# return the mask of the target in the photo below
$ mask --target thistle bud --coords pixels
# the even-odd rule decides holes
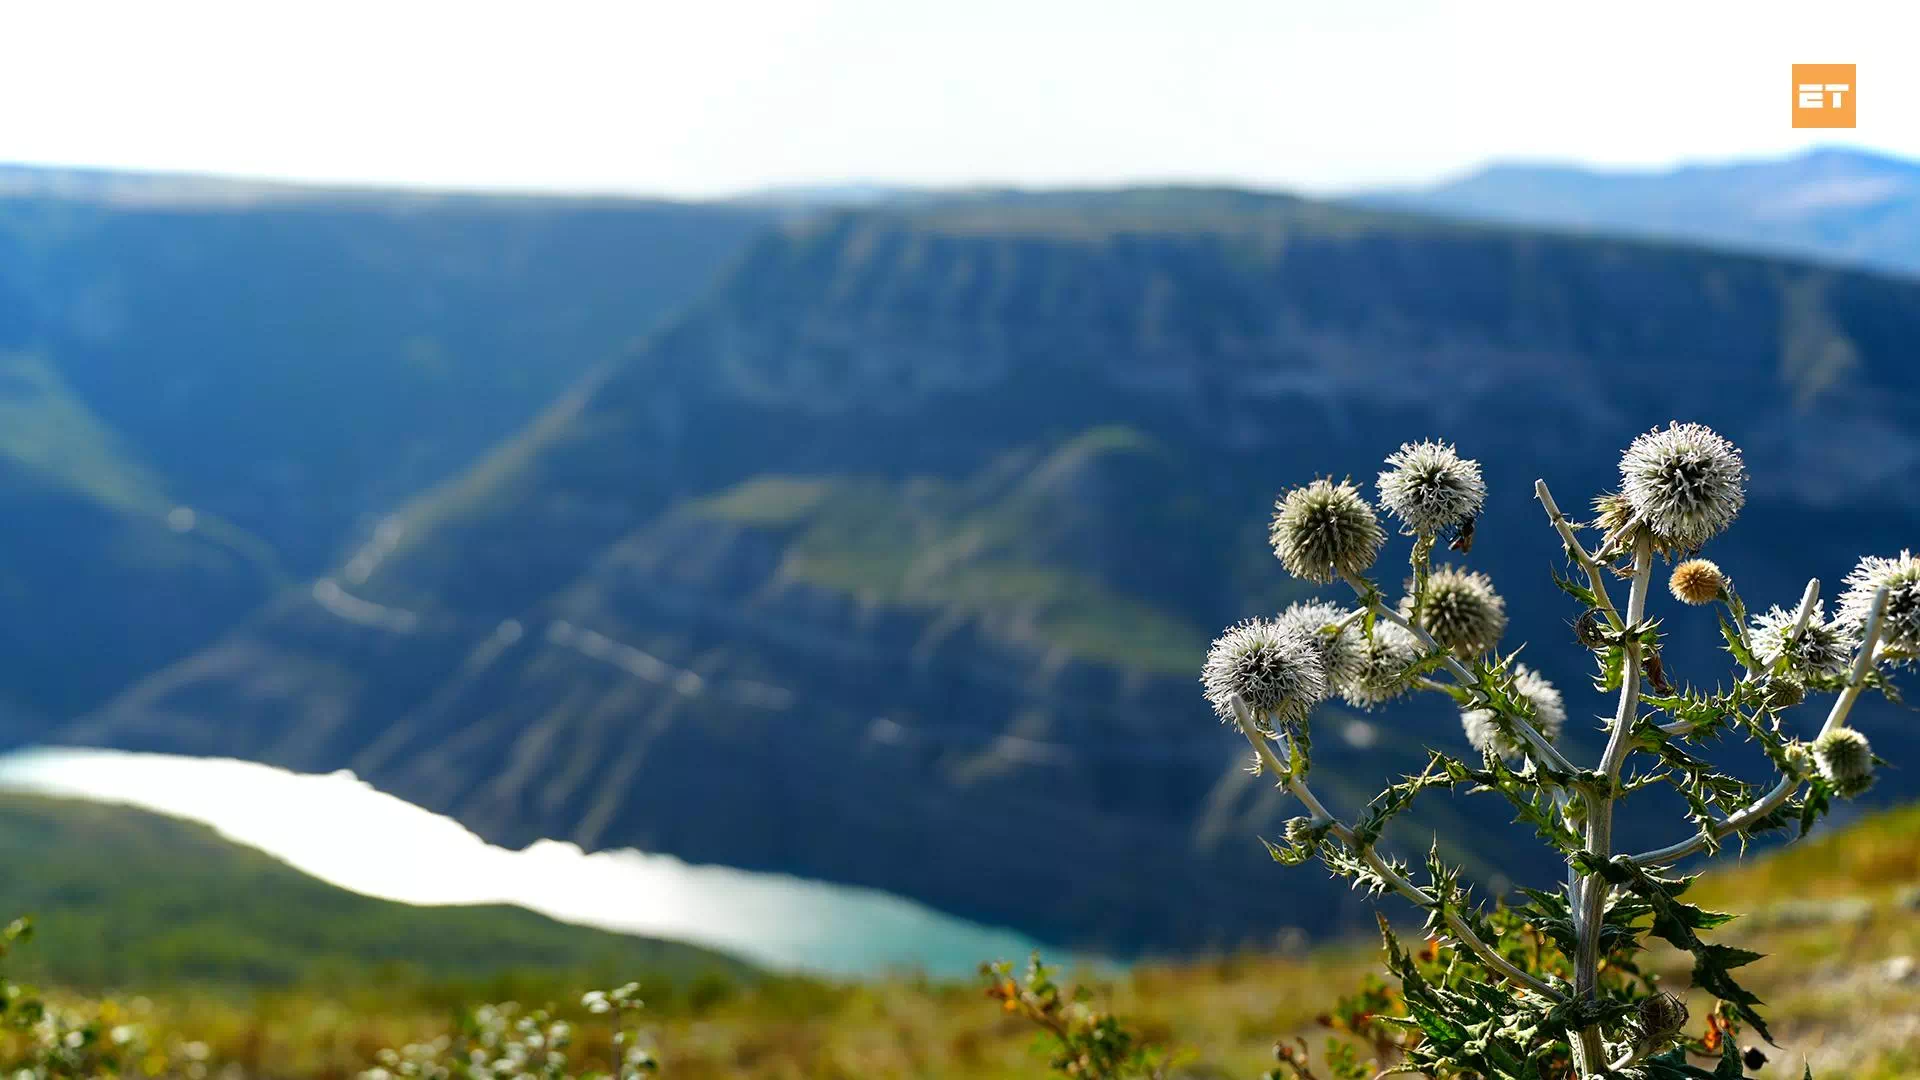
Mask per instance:
[[[1692,606],[1704,605],[1720,597],[1723,593],[1725,578],[1718,566],[1708,559],[1691,559],[1680,564],[1674,568],[1669,581],[1669,591],[1676,600]]]
[[[1670,544],[1687,549],[1696,548],[1729,526],[1744,504],[1747,475],[1739,449],[1704,425],[1671,423],[1666,429],[1655,429],[1634,439],[1620,462],[1621,494],[1637,519]]]
[[[1897,558],[1866,557],[1861,560],[1844,581],[1848,587],[1839,602],[1835,621],[1857,636],[1862,634],[1876,594],[1883,587],[1889,592],[1882,620],[1882,641],[1886,647],[1911,656],[1920,655],[1920,561],[1904,549]]]
[[[1373,509],[1350,482],[1335,483],[1324,478],[1287,492],[1277,501],[1270,529],[1270,544],[1289,574],[1317,584],[1329,584],[1337,575],[1357,575],[1371,567],[1385,538]]]
[[[1668,1040],[1683,1030],[1689,1019],[1689,1011],[1683,1001],[1675,995],[1663,991],[1641,1001],[1638,1012],[1639,1026],[1644,1037],[1650,1040]]]
[[[1385,461],[1391,467],[1378,475],[1380,505],[1402,521],[1408,533],[1421,537],[1435,537],[1444,531],[1464,528],[1480,513],[1487,492],[1478,462],[1459,457],[1454,447],[1440,442],[1405,443]]]
[[[1797,706],[1804,701],[1806,693],[1805,683],[1793,676],[1775,676],[1768,682],[1765,693],[1765,703],[1768,708],[1777,711],[1781,711]]]
[[[1257,719],[1264,723],[1271,717],[1286,725],[1304,721],[1312,707],[1327,696],[1326,678],[1319,648],[1306,634],[1268,620],[1252,619],[1229,628],[1210,648],[1201,677],[1205,696],[1223,722],[1233,722],[1232,697],[1242,698]]]
[[[1872,785],[1874,769],[1873,756],[1867,738],[1856,730],[1844,726],[1832,729],[1815,741],[1812,747],[1812,754],[1819,773],[1842,797],[1853,797],[1866,791]]]
[[[1783,749],[1784,765],[1785,771],[1795,778],[1802,779],[1810,778],[1818,773],[1810,747],[1805,742],[1795,741],[1787,744]]]
[[[1411,594],[1402,600],[1399,614],[1423,628],[1443,647],[1463,657],[1476,656],[1496,647],[1507,626],[1505,602],[1494,589],[1491,581],[1485,574],[1447,565],[1434,568],[1428,579],[1425,595],[1416,619]]]

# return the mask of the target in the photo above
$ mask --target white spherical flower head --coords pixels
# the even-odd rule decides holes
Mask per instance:
[[[1270,532],[1271,546],[1287,571],[1294,576],[1318,584],[1326,584],[1343,574],[1360,574],[1372,565],[1385,538],[1373,509],[1351,483],[1322,479],[1289,491],[1276,501]]]
[[[1836,622],[1831,624],[1824,617],[1824,604],[1817,602],[1797,638],[1792,635],[1797,613],[1777,606],[1753,618],[1749,636],[1754,654],[1761,664],[1770,669],[1784,656],[1788,658],[1787,671],[1802,680],[1838,679],[1847,673],[1857,641],[1856,636]]]
[[[1222,721],[1233,723],[1232,696],[1241,696],[1260,723],[1276,721],[1283,725],[1303,722],[1314,705],[1327,697],[1327,681],[1320,648],[1308,635],[1295,628],[1284,628],[1271,620],[1251,619],[1229,628],[1210,646],[1201,677],[1205,695]]]
[[[1516,664],[1513,671],[1513,688],[1516,695],[1530,704],[1534,712],[1532,726],[1551,742],[1557,740],[1565,726],[1566,714],[1562,695],[1548,680],[1526,665]],[[1492,710],[1476,709],[1462,712],[1463,728],[1470,743],[1483,753],[1491,751],[1504,758],[1518,758],[1524,753],[1524,746],[1500,732]]]
[[[1418,639],[1400,626],[1382,619],[1376,622],[1371,639],[1364,640],[1363,661],[1358,671],[1345,681],[1336,682],[1335,686],[1343,700],[1354,707],[1368,709],[1404,695],[1412,687],[1412,679],[1405,673],[1424,655]]]
[[[1842,797],[1852,797],[1865,791],[1872,785],[1874,770],[1873,756],[1867,738],[1856,730],[1844,726],[1832,729],[1815,741],[1812,747],[1812,756],[1819,772]]]
[[[1346,624],[1353,612],[1330,602],[1308,601],[1292,604],[1273,621],[1283,629],[1297,630],[1308,635],[1319,649],[1329,687],[1336,687],[1355,678],[1364,666],[1366,645],[1357,622],[1351,625]]]
[[[1882,623],[1881,643],[1910,659],[1920,655],[1920,561],[1904,549],[1897,558],[1868,557],[1862,559],[1845,580],[1847,589],[1840,599],[1835,620],[1856,635],[1863,634],[1875,595],[1883,587],[1889,591]]]
[[[1443,647],[1462,657],[1478,656],[1497,645],[1507,626],[1505,604],[1486,575],[1450,565],[1441,565],[1433,569],[1428,578],[1425,598],[1416,620],[1411,594],[1401,600],[1400,615],[1420,626]]]
[[[1656,429],[1636,438],[1624,454],[1620,466],[1622,482],[1621,495],[1638,519],[1648,525],[1659,539],[1683,548],[1696,548],[1730,525],[1744,504],[1747,475],[1739,449],[1704,425],[1671,423],[1666,429]]]
[[[1380,473],[1377,481],[1381,505],[1401,521],[1410,535],[1432,537],[1467,524],[1480,513],[1487,493],[1478,461],[1460,458],[1453,446],[1439,442],[1404,443],[1399,450],[1385,459],[1390,468]]]

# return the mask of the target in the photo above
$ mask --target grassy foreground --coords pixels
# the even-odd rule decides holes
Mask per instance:
[[[1751,969],[1751,984],[1765,998],[1781,1044],[1755,1076],[1799,1078],[1805,1059],[1823,1079],[1885,1080],[1920,1075],[1920,975],[1904,957],[1920,957],[1920,806],[1884,813],[1772,855],[1720,870],[1699,885],[1701,902],[1740,910],[1751,896],[1788,897],[1730,926],[1728,938],[1770,954]],[[848,984],[712,970],[678,979],[648,974],[641,1025],[671,1078],[1031,1078],[1048,1072],[1033,1029],[984,995],[984,982],[933,982],[902,978]],[[538,978],[504,972],[383,977],[363,971],[359,980],[311,979],[282,986],[150,990],[143,995],[54,994],[54,999],[144,1029],[172,1073],[182,1061],[203,1063],[202,1075],[346,1078],[373,1066],[381,1049],[446,1034],[457,1002],[514,998],[532,1004],[554,1002],[559,1015],[588,1026],[578,993],[592,983],[581,971],[553,970]],[[1122,1013],[1136,1032],[1176,1052],[1176,1076],[1254,1080],[1272,1067],[1275,1039],[1305,1036],[1318,1056],[1328,1032],[1318,1019],[1379,966],[1376,947],[1356,942],[1295,957],[1248,954],[1175,964],[1150,964],[1095,984],[1099,1006]],[[38,910],[48,934],[22,957],[73,946],[58,930],[62,908],[49,893]],[[1676,988],[1687,982],[1683,956],[1662,958]]]

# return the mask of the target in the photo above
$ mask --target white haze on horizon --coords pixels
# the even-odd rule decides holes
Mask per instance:
[[[1454,3],[1377,0],[1325,5],[1254,0],[914,0],[707,0],[584,0],[544,6],[453,0],[294,0],[266,5],[248,0],[69,0],[8,6],[0,31],[0,160],[334,183],[711,197],[781,186],[861,181],[906,186],[1102,186],[1154,182],[1213,182],[1324,193],[1434,181],[1494,160],[1554,161],[1617,169],[1776,156],[1832,143],[1920,158],[1920,69],[1907,56],[1920,33],[1920,5],[1841,0],[1813,6],[1776,0],[1561,5],[1512,0]],[[1859,129],[1797,132],[1788,123],[1791,63],[1857,63]]]

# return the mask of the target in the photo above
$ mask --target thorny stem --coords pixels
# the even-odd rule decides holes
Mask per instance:
[[[1611,832],[1614,792],[1623,763],[1631,747],[1630,732],[1637,718],[1641,685],[1641,649],[1637,634],[1645,618],[1652,564],[1652,535],[1642,527],[1634,542],[1634,568],[1626,614],[1620,699],[1599,768],[1600,784],[1588,792],[1585,854],[1602,862],[1611,856]],[[1575,998],[1597,998],[1600,936],[1603,928],[1606,887],[1598,875],[1587,874],[1581,890],[1578,947],[1575,959]],[[1583,1076],[1597,1076],[1605,1066],[1603,1036],[1597,1023],[1582,1029],[1573,1043]]]
[[[1562,538],[1569,553],[1587,574],[1591,589],[1599,601],[1599,608],[1614,629],[1623,629],[1623,623],[1608,594],[1606,571],[1587,551],[1575,535],[1571,524],[1558,507],[1544,479],[1537,479],[1534,493]]]
[[[1802,778],[1787,774],[1763,797],[1712,826],[1712,836],[1701,833],[1673,845],[1631,856],[1633,862],[1644,866],[1669,864],[1705,848],[1712,840],[1744,830],[1773,812],[1799,787]],[[1819,734],[1823,736],[1843,724],[1865,687],[1882,631],[1888,590],[1882,588],[1875,595],[1848,683],[1832,706]]]
[[[1384,618],[1412,634],[1430,654],[1439,654],[1445,665],[1463,687],[1473,688],[1478,681],[1474,673],[1448,650],[1442,648],[1428,632],[1379,601],[1379,591],[1363,578],[1345,573],[1344,578],[1358,595],[1379,617]],[[1508,716],[1518,732],[1528,743],[1533,757],[1542,767],[1566,776],[1578,776],[1578,769],[1563,755],[1524,717]]]
[[[1327,824],[1329,833],[1359,856],[1390,886],[1420,907],[1431,910],[1439,903],[1434,896],[1405,877],[1378,854],[1371,844],[1361,845],[1352,829],[1331,814],[1310,789],[1276,754],[1266,736],[1262,734],[1245,702],[1236,695],[1230,701],[1239,728],[1252,745],[1264,768],[1280,779],[1287,791],[1301,801],[1316,822]],[[1458,941],[1470,949],[1490,968],[1517,985],[1552,1000],[1559,1000],[1551,986],[1516,966],[1488,944],[1453,911],[1443,911],[1443,918]]]

